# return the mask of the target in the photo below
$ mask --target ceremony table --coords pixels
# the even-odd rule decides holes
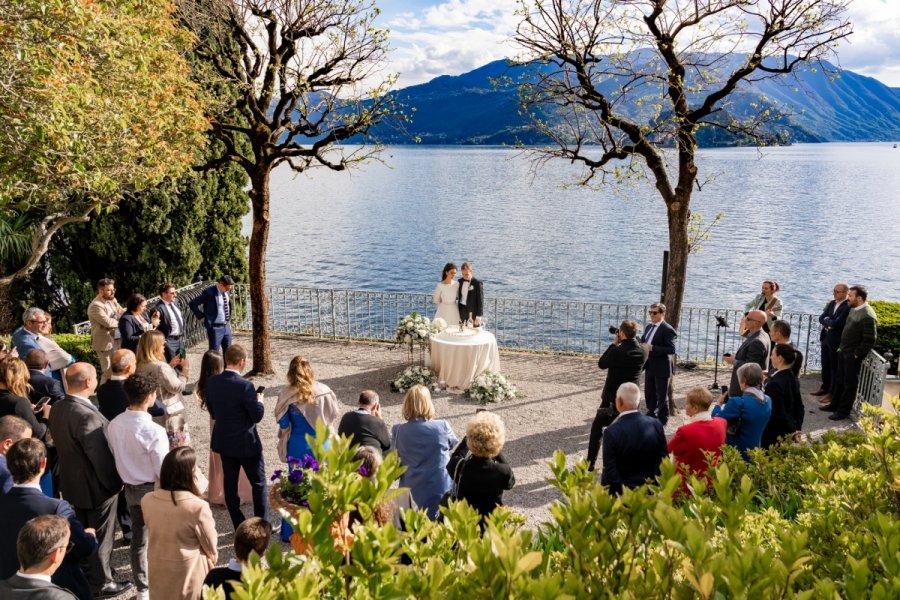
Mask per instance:
[[[431,365],[440,380],[450,388],[466,389],[475,377],[486,370],[500,372],[500,358],[496,339],[493,334],[481,328],[464,330],[461,334],[456,326],[452,326],[442,332],[431,337],[430,344]]]

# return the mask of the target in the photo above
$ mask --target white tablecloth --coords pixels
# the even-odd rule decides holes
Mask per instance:
[[[477,375],[486,370],[500,372],[500,359],[495,335],[481,328],[476,335],[468,337],[456,337],[446,331],[431,337],[430,350],[432,367],[440,381],[444,381],[449,388],[466,389]]]

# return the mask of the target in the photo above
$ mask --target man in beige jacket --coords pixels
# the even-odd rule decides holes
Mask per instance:
[[[91,325],[92,347],[99,359],[101,374],[100,382],[104,383],[110,376],[111,360],[112,353],[120,346],[118,323],[120,317],[124,311],[115,298],[115,285],[113,279],[101,279],[97,286],[98,294],[88,307],[88,317]]]

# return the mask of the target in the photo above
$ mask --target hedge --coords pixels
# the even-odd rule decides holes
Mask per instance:
[[[91,335],[77,334],[72,333],[70,334],[55,334],[51,337],[59,344],[59,346],[72,355],[76,361],[83,362],[88,362],[92,364],[97,368],[99,373],[100,366],[98,358],[91,346]]]

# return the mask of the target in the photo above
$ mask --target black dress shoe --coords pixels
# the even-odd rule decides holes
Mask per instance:
[[[104,598],[118,595],[132,588],[133,584],[129,582],[108,582],[95,592],[95,598]]]
[[[833,421],[837,421],[849,419],[849,415],[848,415],[836,413],[829,416],[828,419]]]
[[[827,412],[835,412],[838,408],[832,405],[827,405],[825,406],[820,407],[820,411]]]
[[[828,390],[824,389],[825,388],[821,388],[815,392],[812,393],[813,396],[824,396],[828,394]]]

